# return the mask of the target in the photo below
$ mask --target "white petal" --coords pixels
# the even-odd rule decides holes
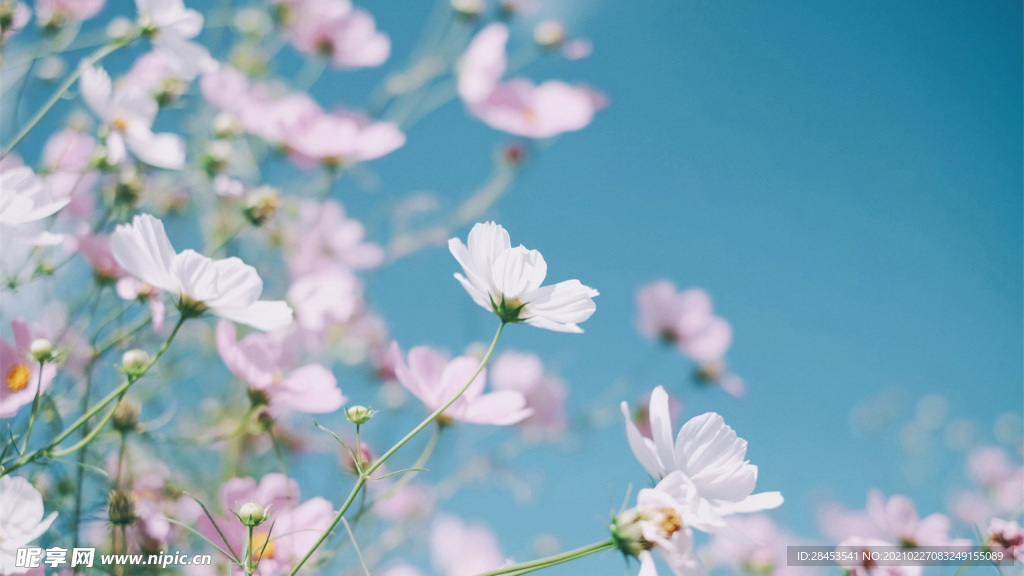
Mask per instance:
[[[184,167],[185,157],[185,143],[178,135],[168,133],[162,134],[155,134],[146,127],[139,124],[132,123],[127,132],[127,144],[133,155],[149,165],[161,168],[176,170]]]
[[[176,255],[165,232],[161,221],[148,214],[136,215],[131,224],[118,225],[111,238],[111,250],[119,265],[137,279],[168,292],[178,293],[179,285],[170,272]]]
[[[539,289],[546,276],[547,265],[539,251],[529,250],[522,246],[518,247],[503,251],[497,255],[492,264],[491,276],[493,284],[500,293],[508,299],[519,299],[524,295]]]
[[[627,440],[634,455],[647,472],[653,477],[657,478],[663,475],[664,470],[658,459],[656,450],[651,442],[642,436],[632,420],[627,402],[622,402],[621,409],[626,425]]]
[[[675,453],[676,465],[690,477],[706,499],[738,502],[751,494],[756,483],[757,468],[744,460],[747,444],[724,421],[717,413],[707,413],[690,419],[680,431],[676,442]]]
[[[112,82],[110,77],[104,69],[96,66],[91,66],[83,62],[79,84],[82,98],[97,116],[106,121],[111,119],[110,103],[112,94]]]
[[[293,321],[293,312],[285,301],[257,301],[244,308],[219,308],[211,311],[221,317],[238,323],[245,324],[262,331],[270,331],[287,326]]]
[[[552,330],[571,332],[583,332],[576,324],[586,320],[595,312],[596,306],[592,299],[598,295],[598,291],[581,284],[578,280],[569,280],[550,286],[545,286],[523,296],[523,300],[528,302],[525,310],[528,324]]]
[[[669,406],[669,397],[662,386],[658,386],[652,391],[649,404],[649,415],[653,440],[659,459],[663,466],[663,473],[676,468],[670,411]]]

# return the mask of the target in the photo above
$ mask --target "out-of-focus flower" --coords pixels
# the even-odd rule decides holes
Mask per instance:
[[[70,197],[55,197],[48,186],[30,168],[23,166],[0,169],[0,236],[36,245],[51,245],[59,243],[63,240],[62,236],[38,230],[42,220],[51,216],[66,206],[70,201]]]
[[[890,542],[868,537],[851,537],[840,543],[840,547],[850,547],[860,550],[854,553],[855,561],[840,561],[840,566],[851,576],[920,576],[924,570],[921,566],[908,565],[904,566],[878,566],[871,558],[870,552],[877,547],[890,547],[894,545]]]
[[[693,551],[693,533],[688,522],[692,507],[689,503],[696,497],[692,484],[687,481],[679,471],[674,471],[663,479],[653,488],[642,489],[638,494],[636,507],[621,512],[614,518],[611,528],[613,541],[624,555],[636,557],[640,562],[639,576],[654,576],[658,574],[652,551],[657,552],[666,562],[677,576],[703,576],[704,570]]]
[[[190,81],[200,74],[214,70],[217,64],[205,47],[190,41],[201,32],[204,20],[203,15],[195,10],[187,9],[182,0],[135,0],[143,33],[150,39],[154,47],[166,56],[165,63],[182,79]]]
[[[679,292],[669,280],[661,280],[644,286],[637,292],[638,320],[638,329],[642,335],[676,347],[681,354],[698,364],[697,376],[700,381],[718,383],[726,392],[738,397],[745,393],[745,387],[741,379],[727,371],[724,358],[732,342],[732,327],[726,320],[714,315],[711,298],[704,290],[695,288]]]
[[[328,57],[334,67],[344,69],[371,67],[377,66],[385,62],[390,54],[391,45],[388,36],[378,31],[373,17],[367,12],[353,6],[349,0],[305,0],[292,7],[285,35],[300,52],[312,54],[322,54]]]
[[[326,269],[343,268],[354,270],[374,269],[383,261],[384,251],[379,245],[365,241],[365,228],[359,221],[348,217],[342,205],[333,201],[322,202],[306,201],[300,205],[299,217],[286,231],[290,255],[288,259],[289,271],[294,278]]]
[[[157,288],[130,276],[123,276],[117,282],[115,290],[119,297],[125,300],[140,300],[149,304],[154,332],[158,333],[162,331],[165,319],[166,309],[161,296],[162,292]]]
[[[55,511],[44,517],[44,508],[41,494],[26,479],[9,475],[0,478],[0,533],[4,534],[0,542],[0,574],[21,574],[28,571],[28,566],[16,566],[18,548],[26,547],[46,531],[57,515]]]
[[[309,364],[294,368],[285,352],[283,343],[270,334],[253,333],[238,341],[234,324],[222,319],[218,324],[216,337],[218,352],[230,371],[249,386],[254,396],[258,396],[260,402],[265,401],[272,416],[278,417],[290,411],[310,413],[330,413],[345,405],[346,399],[338,387],[336,378],[329,370],[320,364]]]
[[[106,0],[36,0],[35,7],[38,20],[48,27],[58,27],[68,20],[82,21],[92,18],[102,10]]]
[[[407,365],[397,343],[392,343],[391,353],[395,359],[395,372],[400,383],[424,403],[430,411],[438,409],[455,396],[469,381],[479,364],[477,358],[462,356],[449,360],[445,354],[426,346],[413,347],[409,352]],[[443,421],[459,421],[479,424],[502,425],[516,424],[530,416],[533,410],[526,408],[526,399],[520,392],[506,390],[484,393],[486,382],[486,370],[482,370],[469,387],[439,418]]]
[[[42,394],[48,389],[57,372],[57,366],[52,363],[45,363],[40,370],[40,364],[30,358],[29,351],[33,339],[27,323],[22,320],[13,320],[11,324],[14,340],[14,345],[9,344],[6,340],[0,339],[0,374],[4,378],[0,395],[0,418],[11,418],[23,407],[32,403],[37,393]]]
[[[547,138],[566,132],[580,130],[590,123],[596,111],[606,105],[605,98],[592,89],[554,80],[537,85],[525,78],[515,78],[504,82],[500,81],[506,70],[505,46],[508,39],[508,28],[503,24],[491,24],[480,31],[470,44],[461,61],[458,77],[458,92],[469,112],[493,128],[527,138]]]
[[[376,159],[388,154],[401,147],[405,142],[405,136],[395,123],[387,122],[375,122],[361,115],[340,109],[334,113],[314,115],[307,118],[299,125],[295,126],[286,139],[287,148],[302,161],[323,164],[333,167],[342,167],[361,162]]]
[[[67,129],[54,133],[48,140],[43,150],[42,163],[48,171],[55,171],[82,172],[89,169],[94,158],[98,144],[94,137],[79,130]]]
[[[919,518],[915,504],[910,498],[900,495],[894,495],[887,499],[877,490],[873,490],[868,494],[867,511],[869,517],[879,529],[882,538],[896,542],[903,547],[914,548],[920,546],[969,546],[971,541],[960,539],[949,538],[950,521],[944,514],[934,513],[924,518]]]
[[[457,79],[457,87],[459,95],[467,104],[474,104],[485,100],[494,90],[506,71],[507,61],[505,50],[509,35],[509,29],[504,25],[495,22],[481,29],[474,37],[460,61]]]
[[[503,322],[523,322],[541,328],[564,332],[583,332],[577,324],[588,319],[596,309],[593,298],[599,295],[598,291],[582,284],[577,280],[562,281],[554,285],[542,286],[548,267],[540,252],[520,246],[512,248],[509,235],[504,228],[493,222],[476,224],[470,232],[467,245],[457,238],[449,239],[449,249],[464,271],[466,276],[456,273],[455,277],[463,286],[478,305],[497,314]]]
[[[120,164],[126,160],[128,151],[144,162],[153,166],[169,169],[180,169],[185,163],[185,146],[181,138],[173,133],[154,134],[151,128],[158,110],[157,101],[140,87],[132,85],[119,86],[115,91],[110,76],[102,68],[83,64],[80,84],[83,98],[92,111],[106,123],[107,162],[114,165]]]
[[[446,576],[471,576],[498,568],[504,563],[505,559],[496,537],[489,528],[481,524],[468,524],[453,516],[442,514],[435,519],[430,529],[430,547],[433,564],[438,571]]]
[[[27,24],[31,18],[32,14],[30,10],[26,4],[20,0],[0,0],[0,45],[11,37],[21,31]]]
[[[697,506],[688,513],[688,523],[698,529],[711,533],[727,526],[722,516],[738,513],[748,513],[775,508],[782,504],[783,498],[779,492],[753,493],[757,478],[757,467],[745,460],[747,445],[717,413],[708,413],[692,418],[683,425],[674,441],[667,393],[659,386],[652,391],[649,411],[653,438],[644,438],[632,421],[627,402],[621,404],[629,445],[637,459],[653,478],[662,478],[674,471],[680,471],[686,480],[692,483],[698,497]]]
[[[765,576],[800,576],[808,572],[804,567],[787,565],[787,546],[797,545],[801,543],[795,536],[788,533],[765,514],[754,514],[747,516],[740,516],[730,520],[731,526],[748,538],[744,540],[720,535],[715,535],[706,547],[701,550],[700,556],[711,569],[721,566],[730,568],[737,573]]]
[[[288,300],[295,310],[296,321],[301,328],[317,334],[322,334],[328,326],[342,324],[352,319],[363,308],[363,290],[361,284],[354,274],[344,269],[333,269],[301,276],[292,282],[288,292]]]
[[[1001,551],[1018,561],[1024,559],[1024,533],[1018,523],[997,518],[992,518],[985,535],[985,545],[995,551]]]
[[[1011,461],[1005,450],[995,447],[981,447],[971,450],[967,460],[967,473],[978,488],[979,492],[961,492],[954,495],[951,507],[959,518],[978,527],[983,527],[990,517],[1018,513],[1024,505],[1024,466]]]
[[[377,498],[372,510],[379,517],[392,521],[401,521],[424,516],[430,512],[435,502],[435,493],[427,487],[417,483],[406,484],[396,491],[393,491],[394,485],[386,482],[378,482],[371,485],[371,488],[380,494]]]
[[[132,223],[118,226],[112,236],[112,251],[119,264],[135,278],[176,296],[177,304],[184,314],[200,314],[207,311],[226,319],[249,325],[261,330],[271,330],[288,325],[292,320],[292,310],[284,301],[258,301],[264,285],[255,269],[236,258],[214,260],[190,250],[179,253],[175,252],[159,219],[147,214],[136,215]]]
[[[111,251],[109,235],[94,234],[88,224],[82,223],[79,227],[77,234],[68,237],[63,246],[68,250],[81,254],[89,263],[97,279],[103,282],[113,282],[125,275],[125,271],[118,264]]]
[[[189,79],[185,79],[180,77],[176,68],[172,67],[165,52],[154,50],[139,57],[123,79],[123,81],[143,90],[153,97],[161,105],[166,105],[174,101],[187,91]]]
[[[521,424],[527,436],[539,439],[556,439],[565,431],[567,424],[565,409],[565,402],[568,393],[564,381],[546,372],[540,358],[533,354],[510,351],[506,351],[497,357],[491,367],[491,377],[492,387],[496,390],[510,390],[518,392],[525,396],[528,408],[534,413]]]
[[[312,548],[322,533],[326,530],[334,516],[333,507],[329,501],[316,497],[300,503],[300,494],[297,482],[281,474],[273,473],[264,476],[258,484],[253,478],[235,478],[225,483],[220,492],[220,502],[225,515],[215,519],[231,550],[242,551],[247,544],[247,528],[234,516],[239,507],[248,502],[256,502],[270,511],[269,519],[253,529],[253,549],[263,551],[259,564],[259,572],[267,576],[284,574]],[[198,520],[198,530],[205,536],[215,542],[223,542],[219,533],[207,517],[203,516]]]

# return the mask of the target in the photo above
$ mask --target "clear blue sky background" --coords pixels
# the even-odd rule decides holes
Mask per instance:
[[[514,189],[491,213],[519,242],[544,252],[552,280],[576,278],[601,290],[597,311],[581,335],[554,334],[521,325],[510,330],[503,346],[537,352],[570,383],[573,408],[598,404],[615,415],[618,404],[662,383],[686,404],[686,416],[716,410],[750,443],[749,458],[761,467],[759,490],[782,490],[788,502],[775,516],[802,533],[812,534],[815,505],[830,498],[858,508],[870,487],[913,495],[925,513],[942,509],[948,489],[962,483],[962,456],[942,448],[941,429],[923,468],[909,475],[898,435],[920,397],[937,394],[949,400],[951,418],[972,420],[980,443],[993,443],[992,424],[1002,413],[1021,413],[1024,403],[1022,355],[1022,10],[1019,2],[860,1],[856,2],[652,0],[644,2],[544,2],[566,19],[573,34],[592,38],[596,51],[583,62],[545,61],[527,71],[532,78],[584,81],[606,92],[611,103],[583,133],[568,135],[533,160]],[[619,503],[628,485],[646,483],[617,421],[587,437],[579,452],[532,451],[519,462],[548,475],[534,501],[520,505],[492,486],[460,493],[445,509],[493,524],[509,554],[526,560],[538,533],[553,534],[568,548],[601,539],[608,508]],[[405,148],[369,166],[381,179],[380,196],[371,196],[346,179],[335,194],[357,217],[376,218],[369,205],[428,189],[455,205],[488,176],[493,148],[506,139],[468,116],[453,102],[415,127]],[[635,332],[634,292],[641,284],[661,278],[708,289],[736,333],[730,364],[748,382],[749,395],[741,401],[690,382],[690,365],[670,352],[657,352]],[[374,276],[372,298],[404,348],[424,342],[457,349],[492,336],[494,318],[476,307],[451,276],[457,266],[444,248],[419,254]],[[428,2],[363,2],[394,41],[393,63],[404,61],[429,10]],[[374,70],[324,76],[313,91],[322,104],[360,106],[383,72]],[[891,389],[893,421],[874,436],[856,432],[850,423],[852,410]],[[303,490],[339,501],[347,490],[334,475],[313,474]],[[586,574],[607,563],[615,575],[622,566],[607,556],[556,570],[560,574]],[[485,430],[462,429],[449,449]],[[457,457],[441,453],[438,467],[455,465]],[[603,396],[617,381],[622,393]]]

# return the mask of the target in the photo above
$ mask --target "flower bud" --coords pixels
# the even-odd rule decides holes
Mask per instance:
[[[536,25],[533,31],[533,37],[538,46],[547,49],[554,48],[562,44],[566,38],[566,31],[563,24],[554,20],[545,20]]]
[[[55,355],[55,350],[53,344],[48,340],[43,338],[39,338],[32,341],[30,345],[30,355],[38,362],[42,363],[52,361]]]
[[[133,491],[127,489],[119,488],[110,492],[108,499],[108,516],[111,523],[120,526],[125,526],[131,524],[137,520],[136,509],[137,499]]]
[[[209,143],[201,159],[202,167],[208,174],[212,176],[224,171],[231,161],[233,153],[231,143],[225,140],[216,139]]]
[[[142,371],[150,361],[150,356],[145,350],[139,349],[130,349],[122,355],[122,368],[128,375],[135,375]]]
[[[143,193],[143,181],[141,175],[135,169],[129,169],[121,172],[115,185],[114,190],[114,201],[115,205],[135,207],[139,202]],[[108,163],[105,156],[102,163]]]
[[[642,523],[643,517],[639,510],[633,508],[619,513],[613,520],[610,528],[613,541],[618,549],[626,555],[635,557],[645,550],[650,550],[652,546],[644,537]]]
[[[213,119],[213,129],[214,133],[218,138],[227,139],[232,138],[240,133],[240,127],[237,120],[230,114],[224,113],[220,113]]]
[[[346,416],[351,423],[358,425],[364,424],[370,420],[376,412],[376,411],[361,405],[356,405],[345,409]]]
[[[136,431],[138,427],[139,417],[139,410],[137,405],[127,399],[124,399],[118,403],[113,412],[111,418],[112,426],[117,430],[123,433]]]
[[[266,223],[274,216],[281,205],[281,198],[279,192],[274,188],[266,186],[255,189],[245,197],[245,206],[243,210],[244,216],[255,226],[260,226]]]
[[[255,502],[249,502],[242,505],[236,515],[240,522],[244,525],[250,527],[254,527],[263,523],[268,517],[269,511],[259,504]]]

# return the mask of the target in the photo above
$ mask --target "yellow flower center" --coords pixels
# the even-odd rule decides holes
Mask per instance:
[[[128,123],[127,119],[121,116],[119,116],[114,118],[111,124],[114,130],[120,131],[124,131],[128,128]]]
[[[659,528],[664,535],[669,536],[682,529],[683,525],[682,517],[677,511],[670,508],[663,508],[659,510],[661,516],[659,524]]]
[[[31,376],[31,371],[29,367],[22,363],[17,363],[9,370],[6,376],[6,385],[8,389],[13,392],[21,391],[27,387]]]

